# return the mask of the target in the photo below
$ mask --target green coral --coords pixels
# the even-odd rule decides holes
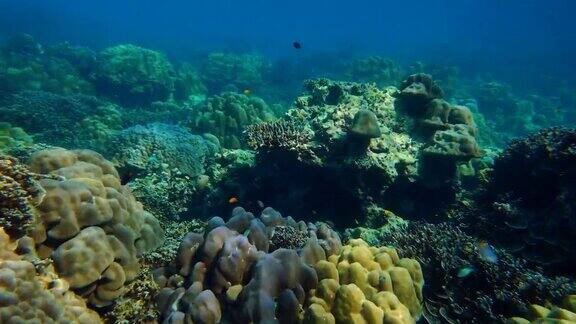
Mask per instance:
[[[0,152],[4,151],[5,152],[17,148],[24,148],[32,146],[33,142],[32,137],[25,132],[22,128],[18,127],[14,127],[10,124],[5,122],[0,122]]]
[[[128,44],[111,47],[102,51],[99,56],[100,63],[96,75],[96,82],[99,92],[128,105],[149,104],[154,101],[163,101],[169,98],[174,89],[174,70],[172,65],[162,53]]]
[[[268,73],[270,72],[271,64],[260,55],[252,54],[244,54],[240,55],[231,53],[216,52],[208,54],[202,66],[201,73],[204,81],[211,93],[215,93],[219,92],[226,86],[234,86],[238,89],[243,90],[247,88],[253,89],[262,85]]]
[[[403,74],[402,70],[398,63],[390,59],[379,56],[370,56],[356,59],[346,65],[346,68],[344,73],[347,79],[357,82],[375,82],[379,87],[389,86],[397,83],[400,81]]]
[[[234,149],[240,148],[245,146],[241,143],[242,134],[246,126],[263,122],[275,120],[274,113],[264,100],[256,97],[251,97],[241,94],[228,92],[221,95],[210,98],[202,105],[195,109],[190,121],[190,127],[194,132],[201,133],[209,133],[217,137],[222,147]]]
[[[44,50],[42,46],[35,41],[30,35],[21,34],[13,37],[6,42],[0,49],[0,88],[12,92],[27,90],[37,90],[48,91],[60,94],[73,94],[80,93],[89,94],[93,92],[92,85],[81,74],[76,68],[65,59],[51,55],[50,50]]]

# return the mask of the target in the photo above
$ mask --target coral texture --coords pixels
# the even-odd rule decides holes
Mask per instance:
[[[262,99],[255,97],[251,97],[236,93],[229,92],[208,99],[207,101],[195,109],[190,121],[190,127],[194,132],[211,134],[217,137],[222,147],[233,149],[239,148],[243,146],[241,141],[243,132],[246,126],[267,121],[271,121],[275,118],[273,112]]]
[[[14,252],[17,243],[11,241],[2,228],[0,228],[0,294],[2,302],[0,304],[0,323],[22,323],[26,322],[33,323],[103,323],[98,314],[87,307],[85,301],[69,290],[67,282],[61,279],[49,269],[45,269],[39,276],[36,272],[36,268],[33,264]]]
[[[325,224],[297,223],[290,217],[285,218],[271,208],[266,208],[258,218],[238,206],[227,223],[217,216],[208,221],[205,234],[190,233],[182,241],[178,258],[178,273],[170,275],[166,268],[157,274],[157,281],[164,287],[161,291],[159,303],[163,318],[169,322],[187,319],[212,323],[220,319],[238,322],[279,322],[284,323],[313,322],[326,317],[332,312],[338,321],[362,318],[352,297],[375,300],[363,302],[367,308],[361,315],[369,319],[387,318],[413,324],[421,311],[423,278],[417,261],[408,259],[399,259],[393,248],[370,248],[361,240],[353,241],[351,245],[342,247],[339,236]],[[328,293],[322,294],[322,287],[332,280],[342,295],[333,303],[321,298],[330,298]],[[293,235],[291,239],[286,237],[281,241],[273,239],[276,231]],[[307,233],[306,243],[302,244],[302,232]]]
[[[142,205],[135,200],[127,187],[120,185],[118,174],[112,164],[97,153],[86,150],[68,151],[61,148],[37,152],[31,159],[31,170],[38,173],[58,176],[62,179],[41,179],[40,184],[46,192],[46,196],[38,207],[39,217],[29,233],[36,243],[38,251],[41,257],[52,255],[56,269],[61,276],[70,282],[71,287],[87,297],[92,304],[98,306],[107,305],[122,293],[124,282],[134,279],[138,273],[139,267],[137,256],[161,244],[163,237],[163,233],[157,220],[150,214],[143,210]]]
[[[576,252],[573,248],[576,244],[574,233],[576,229],[576,187],[574,179],[576,175],[576,129],[549,128],[527,137],[513,141],[495,161],[491,182],[479,202],[478,218],[473,221],[477,224],[475,228],[481,235],[492,239],[533,263],[538,264],[551,273],[572,274],[576,271]]]
[[[36,220],[36,211],[35,207],[39,205],[45,196],[45,191],[40,185],[37,180],[39,176],[29,171],[27,167],[21,164],[15,159],[11,157],[0,155],[0,225],[6,232],[12,236],[17,237],[24,235],[29,228]]]

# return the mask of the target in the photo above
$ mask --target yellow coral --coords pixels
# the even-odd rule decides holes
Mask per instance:
[[[395,249],[388,247],[373,248],[362,240],[351,240],[348,245],[344,246],[340,255],[330,256],[327,261],[323,260],[316,263],[315,268],[320,281],[316,289],[311,291],[310,305],[306,311],[305,320],[312,323],[414,323],[421,313],[422,289],[424,282],[420,265],[416,260],[408,259],[400,259]]]
[[[39,276],[33,264],[14,252],[16,245],[10,241],[4,230],[0,227],[0,267],[0,295],[2,299],[0,306],[0,323],[21,323],[25,322],[36,323],[103,323],[98,314],[92,310],[88,309],[84,301],[69,290],[65,281],[60,280],[51,267],[46,267]]]
[[[531,314],[529,318],[513,317],[508,320],[508,323],[513,324],[545,323],[572,324],[576,323],[576,295],[570,295],[565,297],[562,303],[562,307],[556,306],[546,307],[539,305],[530,305],[529,309]]]

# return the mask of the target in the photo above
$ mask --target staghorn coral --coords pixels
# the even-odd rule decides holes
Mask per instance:
[[[36,220],[37,215],[35,209],[42,201],[45,195],[45,191],[37,181],[39,176],[29,171],[27,167],[21,164],[14,158],[8,156],[0,155],[0,225],[6,232],[12,236],[17,237],[24,235],[29,228]]]
[[[247,144],[250,148],[259,152],[269,152],[277,150],[292,152],[297,154],[299,159],[309,160],[313,160],[313,153],[310,147],[312,136],[311,131],[293,121],[279,120],[274,122],[266,122],[247,126],[244,132]]]
[[[20,323],[24,322],[39,323],[66,323],[70,322],[79,323],[103,323],[98,314],[87,307],[85,302],[68,289],[67,282],[59,278],[49,266],[42,273],[38,274],[33,264],[14,252],[17,244],[11,241],[2,228],[0,228],[0,294],[2,301],[0,305],[0,323]]]
[[[126,187],[121,185],[117,172],[111,163],[95,152],[86,150],[69,151],[64,149],[53,149],[37,152],[31,159],[31,170],[41,174],[48,174],[60,177],[59,179],[41,179],[40,184],[46,192],[45,198],[38,206],[39,218],[30,230],[30,235],[34,240],[40,258],[52,256],[56,269],[61,276],[68,281],[73,289],[88,298],[91,304],[98,306],[108,305],[124,291],[123,284],[134,279],[139,272],[138,256],[162,243],[163,233],[157,220],[143,209]]]
[[[246,126],[259,123],[272,121],[275,117],[273,112],[267,104],[261,98],[246,96],[242,94],[227,92],[227,93],[209,98],[192,112],[189,123],[190,128],[195,132],[200,133],[208,133],[215,136],[223,148],[237,149],[242,147],[241,138],[244,130]]]

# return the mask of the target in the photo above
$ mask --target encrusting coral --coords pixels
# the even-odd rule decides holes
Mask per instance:
[[[113,165],[96,152],[85,150],[70,151],[63,149],[53,149],[38,152],[32,156],[30,169],[35,173],[51,175],[53,178],[42,179],[38,182],[46,193],[44,198],[37,208],[39,216],[28,232],[34,241],[40,258],[52,257],[57,272],[70,283],[71,288],[88,298],[91,304],[97,306],[108,305],[123,292],[123,285],[137,276],[139,269],[138,256],[162,243],[163,233],[158,222],[152,215],[143,210],[142,205],[135,200],[127,187],[121,185],[117,172]]]
[[[84,300],[69,290],[68,283],[57,276],[51,267],[46,268],[38,275],[34,264],[14,252],[17,246],[17,242],[11,242],[7,234],[0,227],[0,323],[7,323],[80,323],[84,324],[103,323],[98,314],[87,307]]]
[[[343,247],[337,234],[325,224],[296,222],[290,217],[285,218],[271,208],[266,208],[258,219],[238,206],[233,210],[231,219],[225,223],[219,216],[208,221],[205,234],[190,233],[182,241],[175,274],[171,275],[169,269],[159,269],[156,273],[157,282],[164,287],[159,294],[159,308],[166,323],[175,323],[181,320],[208,323],[230,320],[237,322],[308,323],[330,323],[329,318],[333,318],[337,322],[356,321],[366,323],[415,323],[421,312],[423,278],[417,261],[409,259],[400,259],[393,248],[372,248],[359,239]],[[292,242],[283,247],[272,243],[275,230],[292,228],[293,241],[287,237],[282,242]],[[307,243],[303,246],[299,243],[302,231],[307,233]],[[333,301],[327,292],[329,288],[338,296]]]

